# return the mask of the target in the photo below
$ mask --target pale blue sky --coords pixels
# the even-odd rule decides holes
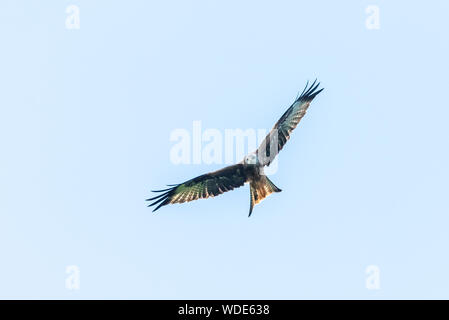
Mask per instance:
[[[448,19],[449,2],[369,1],[224,1],[7,1],[0,3],[0,88],[0,136],[2,155],[0,159],[0,298],[205,298],[291,298],[449,298],[449,213],[447,200],[449,188],[449,104],[447,100],[449,65]],[[151,191],[221,167],[217,165],[173,165],[169,158],[171,132],[177,128],[191,129],[193,120],[200,120],[205,128],[270,128],[309,79],[319,78],[324,88],[280,155],[278,172],[270,178],[283,190],[256,206],[252,217],[248,219],[249,193],[247,186],[213,199],[165,207],[153,215],[144,201]],[[80,267],[80,290],[65,289],[65,267],[72,264]],[[72,3],[80,7],[80,30],[65,29],[66,7]],[[380,267],[380,290],[367,290],[365,268],[371,264]],[[368,30],[365,26],[367,5],[377,5],[380,10],[380,30]]]

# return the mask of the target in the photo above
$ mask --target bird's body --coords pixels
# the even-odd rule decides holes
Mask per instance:
[[[320,93],[323,89],[317,90],[319,83],[315,85],[316,80],[310,87],[306,86],[301,94],[281,117],[256,151],[246,155],[242,161],[238,163],[213,172],[208,173],[197,177],[180,184],[170,185],[168,189],[153,191],[161,193],[156,196],[146,200],[153,201],[149,206],[153,206],[157,205],[153,212],[165,205],[175,203],[181,203],[203,198],[213,197],[242,186],[246,183],[250,183],[250,206],[249,215],[251,215],[254,206],[272,193],[282,191],[272,183],[264,173],[264,167],[270,165],[274,158],[283,147],[290,137],[290,133],[298,124],[304,115],[311,102],[316,95]]]

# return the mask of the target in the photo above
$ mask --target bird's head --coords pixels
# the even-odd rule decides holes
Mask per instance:
[[[256,154],[255,153],[251,153],[251,154],[246,155],[244,158],[243,162],[246,164],[250,164],[254,165],[258,164],[258,159]]]

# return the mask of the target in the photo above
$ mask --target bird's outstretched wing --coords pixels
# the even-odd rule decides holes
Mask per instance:
[[[241,163],[229,166],[217,171],[208,173],[197,177],[180,184],[170,186],[170,188],[154,191],[162,193],[146,201],[153,201],[148,207],[157,205],[153,212],[160,208],[160,207],[168,204],[188,202],[194,200],[216,196],[244,185],[248,178],[244,165]]]
[[[261,165],[269,165],[286,143],[290,136],[291,132],[295,129],[302,118],[305,114],[311,102],[323,89],[317,90],[320,83],[316,83],[316,79],[309,87],[307,83],[303,91],[276,123],[257,150],[258,155]]]

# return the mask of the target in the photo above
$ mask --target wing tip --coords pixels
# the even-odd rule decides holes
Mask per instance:
[[[306,85],[301,94],[296,100],[297,101],[301,100],[308,101],[312,101],[318,94],[324,90],[324,88],[317,90],[319,88],[320,84],[320,82],[317,83],[318,80],[316,78],[310,86],[309,85],[309,81],[307,81]]]
[[[158,203],[160,204],[151,211],[154,212],[161,208],[163,206],[167,205],[169,203],[169,199],[168,198],[166,199],[160,203]],[[157,204],[157,202],[160,202],[158,201],[153,203],[149,205],[147,206],[150,207]]]
[[[170,203],[170,198],[173,194],[174,190],[176,189],[178,185],[170,185],[171,187],[166,189],[160,190],[155,190],[151,192],[159,193],[161,193],[153,197],[147,199],[144,201],[153,201],[147,207],[157,206],[151,211],[153,212],[157,211],[160,208]]]

